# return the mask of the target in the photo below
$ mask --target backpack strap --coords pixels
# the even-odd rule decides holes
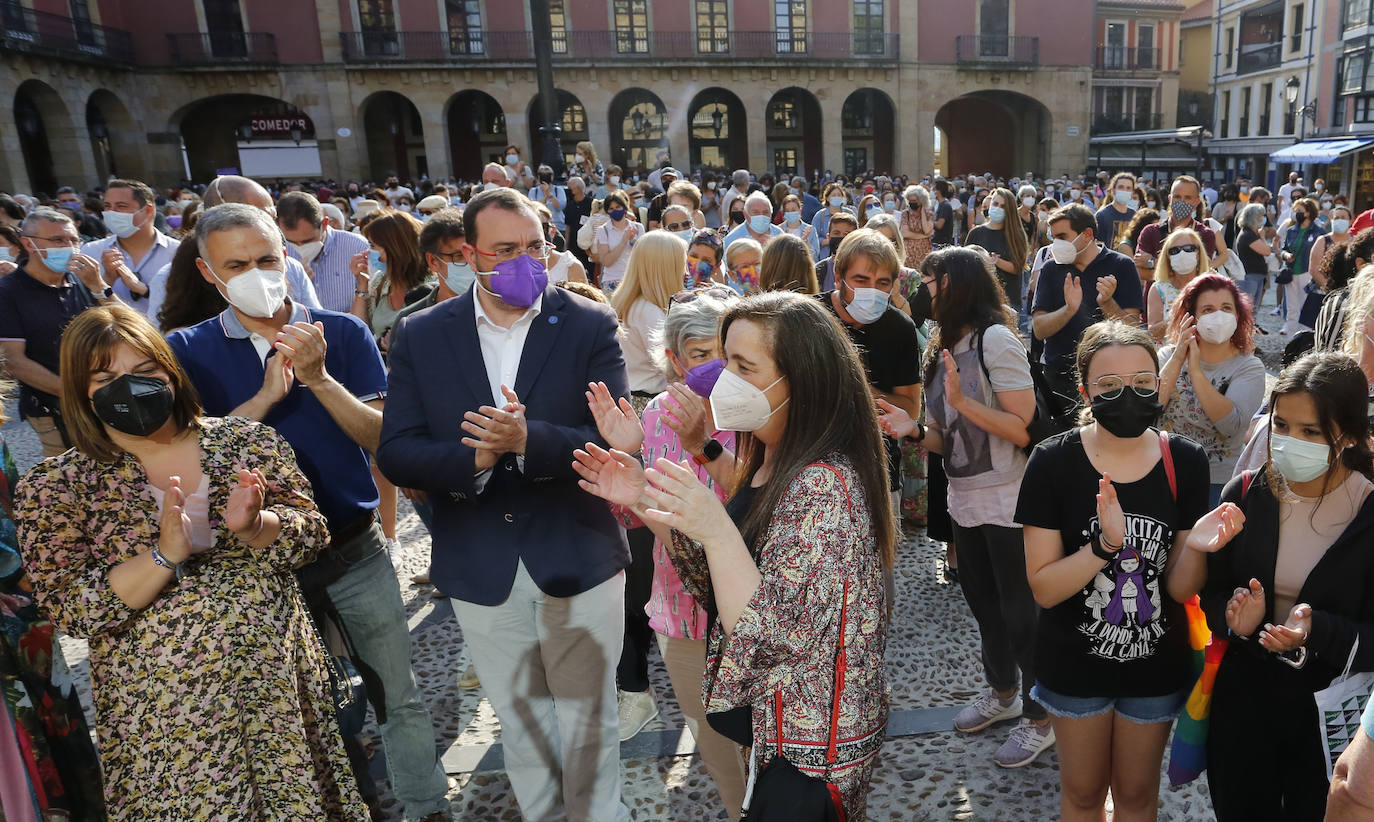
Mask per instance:
[[[1159,437],[1161,456],[1161,460],[1164,466],[1172,497],[1176,503],[1178,499],[1177,477],[1170,446],[1169,435],[1166,431],[1159,430]]]

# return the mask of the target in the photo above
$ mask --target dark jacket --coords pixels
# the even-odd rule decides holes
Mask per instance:
[[[1311,252],[1317,238],[1329,232],[1318,224],[1314,223],[1308,227],[1299,250],[1298,245],[1298,236],[1301,229],[1295,224],[1290,226],[1286,231],[1282,247],[1284,251],[1295,254],[1295,261],[1291,263],[1284,262],[1283,268],[1299,274],[1310,274],[1309,262],[1311,258]]]

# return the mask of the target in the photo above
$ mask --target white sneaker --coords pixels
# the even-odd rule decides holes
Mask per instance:
[[[469,663],[458,682],[458,686],[462,689],[469,690],[473,690],[481,687],[480,678],[475,670],[475,666]]]
[[[964,733],[977,732],[995,723],[1020,717],[1022,713],[1022,702],[1019,693],[1006,702],[1002,701],[994,690],[988,690],[981,695],[971,704],[959,712],[954,721],[954,730]]]
[[[1056,739],[1052,726],[1047,723],[1040,727],[1030,720],[1024,719],[1013,729],[1007,740],[994,755],[993,760],[997,766],[1005,768],[1018,768],[1029,764],[1035,760],[1039,754],[1055,744]]]
[[[621,742],[629,741],[660,714],[654,698],[652,690],[641,692],[618,691],[619,713],[619,738]]]
[[[400,570],[403,564],[403,550],[401,545],[397,539],[388,537],[385,541],[387,554],[390,561],[396,571]]]

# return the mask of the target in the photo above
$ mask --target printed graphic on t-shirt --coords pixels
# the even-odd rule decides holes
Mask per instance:
[[[936,422],[944,428],[946,445],[945,470],[949,477],[958,478],[978,476],[994,469],[990,439],[988,433],[947,404],[944,389],[944,366],[941,365],[935,378],[927,388],[927,406]],[[976,349],[971,348],[953,356],[960,378],[962,393],[983,402],[983,375]]]
[[[1155,653],[1156,645],[1168,627],[1162,606],[1161,585],[1167,562],[1167,546],[1170,530],[1166,524],[1150,517],[1127,513],[1125,545],[1084,590],[1086,611],[1078,629],[1089,639],[1090,654],[1119,662],[1149,657]],[[1083,532],[1082,537],[1086,543],[1090,534]]]

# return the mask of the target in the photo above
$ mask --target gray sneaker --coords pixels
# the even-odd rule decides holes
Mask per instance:
[[[619,691],[619,736],[621,743],[630,740],[660,714],[652,690],[641,692],[631,692]]]
[[[1022,713],[1022,701],[1019,694],[1015,696],[1008,702],[1003,702],[994,691],[988,690],[981,695],[971,704],[959,712],[954,721],[955,730],[962,733],[970,733],[980,731],[995,723],[1020,717]]]
[[[1022,719],[1020,723],[1012,730],[1007,740],[995,753],[993,759],[997,766],[1005,768],[1018,768],[1029,764],[1055,743],[1055,736],[1052,726],[1048,723],[1039,727],[1032,720]]]

